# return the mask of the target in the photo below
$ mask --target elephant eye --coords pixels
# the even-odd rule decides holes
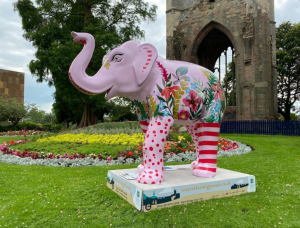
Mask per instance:
[[[114,57],[112,59],[112,61],[119,62],[123,59],[123,54],[118,54],[114,55]]]

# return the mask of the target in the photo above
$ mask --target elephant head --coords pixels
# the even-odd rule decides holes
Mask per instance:
[[[82,50],[73,61],[70,67],[69,73],[69,77],[73,85],[79,90],[87,94],[98,94],[106,92],[105,98],[109,99],[115,96],[122,96],[130,98],[140,95],[140,91],[148,88],[147,84],[152,84],[151,80],[155,81],[155,79],[150,77],[154,63],[155,63],[158,56],[156,48],[150,44],[140,44],[133,41],[129,41],[114,49],[103,58],[102,66],[94,76],[88,76],[85,71],[91,59],[94,50],[95,44],[93,36],[87,33],[81,33],[71,32],[75,42],[81,42],[85,45]]]

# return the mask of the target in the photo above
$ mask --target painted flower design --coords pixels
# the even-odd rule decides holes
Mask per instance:
[[[156,97],[161,95],[159,91],[153,91],[152,96],[153,97],[155,101],[159,101],[158,97]]]
[[[197,87],[196,83],[191,83],[191,88],[195,90],[197,89]]]
[[[186,93],[189,93],[191,91],[190,88],[187,88],[186,91]]]
[[[136,108],[136,113],[138,117],[139,120],[142,120],[141,111],[139,108]]]
[[[219,113],[221,109],[220,104],[219,106],[220,102],[218,98],[216,101],[215,107],[214,108],[215,112]]]
[[[180,71],[176,71],[176,75],[172,73],[172,76],[177,80],[173,81],[174,86],[175,84],[176,86],[179,82],[181,85],[181,80],[182,80],[188,76],[184,75],[180,75]]]
[[[178,114],[178,119],[181,120],[188,120],[190,116],[189,111],[185,110],[180,110],[180,112]]]
[[[107,69],[105,70],[109,70],[110,64],[108,60],[107,59],[104,65],[104,67]]]
[[[159,109],[164,109],[165,107],[165,106],[162,100],[160,100]]]
[[[184,102],[185,106],[190,107],[193,112],[195,112],[197,109],[198,104],[203,101],[202,100],[200,97],[197,97],[197,93],[193,90],[191,90],[189,94],[190,95],[190,99],[184,98],[183,100],[183,104]]]
[[[216,87],[213,85],[210,87],[216,92],[214,98],[216,100],[219,98],[222,102],[223,94],[223,90],[220,88],[219,81],[217,83],[217,87]]]
[[[165,116],[169,116],[169,111],[166,109],[162,111],[164,117]]]
[[[200,109],[202,108],[202,111],[200,116],[199,116],[197,121],[201,121],[199,122],[204,123],[206,122],[205,119],[206,118],[210,115],[210,111],[206,109],[205,105],[204,107],[201,107],[202,105],[201,103]]]
[[[204,71],[202,71],[208,80],[210,79],[210,76],[208,72]]]
[[[165,96],[166,99],[169,99],[170,98],[170,94],[172,93],[174,97],[175,94],[175,91],[179,89],[179,86],[174,86],[172,87],[166,87],[161,93],[162,96]]]

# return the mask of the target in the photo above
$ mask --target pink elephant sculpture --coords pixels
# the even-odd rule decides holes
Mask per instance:
[[[220,124],[225,106],[223,91],[217,77],[210,71],[198,65],[186,62],[167,60],[159,56],[155,47],[150,43],[141,44],[133,41],[129,41],[114,49],[104,57],[102,67],[94,76],[90,77],[85,72],[94,51],[95,43],[93,36],[89,34],[72,32],[74,41],[83,43],[84,47],[72,63],[69,70],[69,77],[73,85],[79,90],[87,94],[97,94],[106,92],[106,99],[118,96],[127,97],[136,103],[139,121],[145,137],[143,148],[143,157],[144,163],[138,166],[139,175],[137,182],[147,184],[160,184],[163,180],[164,175],[163,156],[165,142],[173,124],[185,125],[190,133],[195,144],[198,159],[192,162],[192,174],[199,177],[212,177],[216,175],[218,142],[220,128]]]

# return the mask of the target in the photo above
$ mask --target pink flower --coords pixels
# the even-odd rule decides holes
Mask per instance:
[[[222,91],[219,85],[219,82],[217,82],[217,86],[216,88],[213,84],[212,87],[211,85],[212,89],[216,92],[214,98],[216,101],[218,98],[218,96],[221,101],[224,99],[222,98],[223,96],[223,89]]]
[[[193,90],[191,90],[189,94],[190,98],[191,99],[185,98],[183,99],[183,103],[186,105],[184,106],[191,107],[192,112],[196,111],[199,103],[202,102],[202,98],[201,97],[197,97],[197,93]]]
[[[178,115],[178,119],[181,120],[188,120],[190,116],[189,111],[185,110],[184,111],[183,109],[179,111]]]

